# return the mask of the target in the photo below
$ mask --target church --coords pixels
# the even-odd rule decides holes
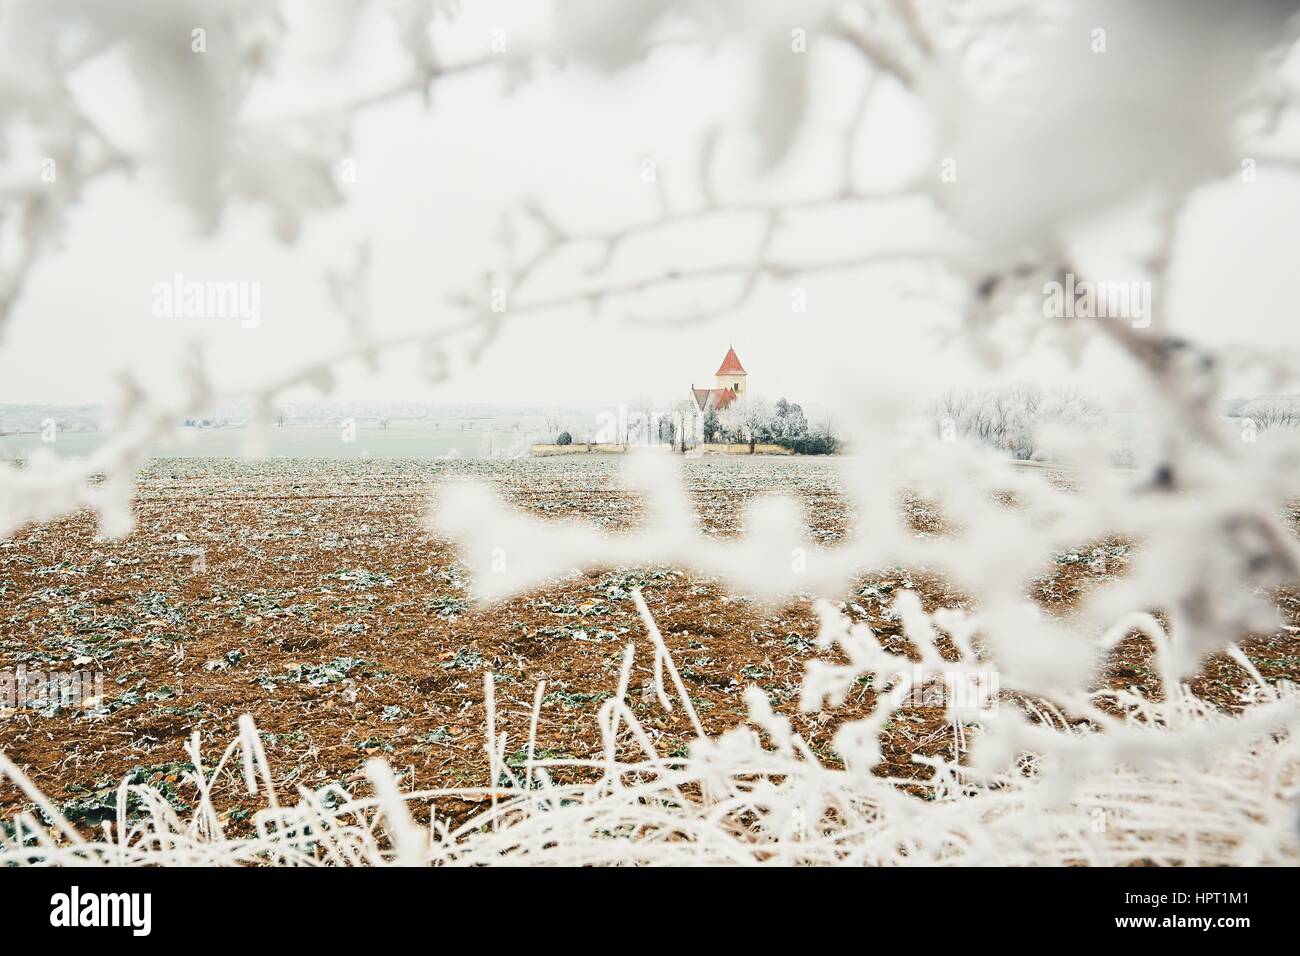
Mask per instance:
[[[711,408],[717,411],[722,411],[738,398],[746,394],[746,382],[747,374],[733,348],[729,347],[720,367],[715,374],[716,388],[697,388],[691,385],[691,395],[697,409],[702,413],[706,413]]]

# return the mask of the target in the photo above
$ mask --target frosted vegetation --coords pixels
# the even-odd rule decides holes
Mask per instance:
[[[1232,36],[1219,35],[1208,0],[1091,3],[1079,18],[1046,3],[897,3],[800,4],[798,30],[853,57],[867,103],[882,89],[928,112],[937,137],[935,158],[900,186],[865,186],[853,172],[860,111],[846,140],[846,176],[814,197],[734,196],[710,174],[718,136],[709,136],[696,170],[702,204],[605,234],[573,233],[542,196],[515,215],[542,235],[500,278],[515,304],[498,314],[471,276],[460,323],[388,340],[370,335],[351,289],[366,266],[331,283],[356,342],[338,361],[414,348],[434,382],[511,330],[558,308],[626,309],[630,298],[696,277],[734,280],[715,305],[677,308],[664,325],[705,320],[743,305],[756,287],[820,270],[931,276],[934,298],[962,323],[957,345],[988,359],[1046,335],[1033,293],[1064,272],[1096,273],[1068,240],[1068,228],[1094,210],[1158,198],[1150,240],[1135,260],[1156,287],[1150,328],[1112,317],[1071,319],[1056,344],[1101,341],[1120,352],[1157,432],[1136,474],[1109,468],[1090,402],[1025,392],[970,395],[945,407],[960,440],[948,442],[930,426],[902,432],[887,394],[865,401],[854,440],[872,452],[843,462],[855,527],[831,548],[809,544],[796,502],[781,496],[755,503],[738,539],[702,537],[667,456],[629,463],[628,482],[648,496],[643,526],[623,535],[517,512],[481,482],[445,486],[429,504],[429,529],[457,543],[478,599],[494,602],[580,568],[666,563],[713,576],[763,601],[806,595],[819,603],[821,659],[808,666],[800,705],[829,717],[858,681],[906,693],[918,664],[893,654],[838,609],[847,586],[868,568],[927,567],[974,597],[972,607],[925,610],[903,591],[892,606],[927,673],[998,674],[1000,707],[947,706],[959,759],[937,762],[928,782],[873,775],[891,709],[841,725],[834,742],[842,764],[827,765],[752,688],[747,726],[695,743],[687,757],[662,754],[626,702],[632,659],[652,661],[659,704],[694,715],[680,677],[639,594],[644,632],[625,648],[621,681],[600,709],[605,758],[584,766],[585,783],[556,785],[533,740],[500,730],[489,706],[489,810],[460,825],[417,823],[411,808],[439,794],[405,792],[392,767],[372,760],[365,790],[274,792],[264,749],[251,721],[223,753],[203,754],[192,739],[194,813],[182,819],[159,794],[129,784],[146,813],[82,834],[3,757],[0,766],[47,818],[23,813],[0,833],[0,862],[365,864],[369,863],[1066,863],[1295,864],[1300,762],[1295,688],[1265,681],[1236,646],[1243,637],[1280,626],[1271,595],[1300,571],[1295,535],[1279,518],[1300,474],[1292,444],[1239,442],[1220,414],[1220,377],[1244,363],[1293,380],[1286,352],[1229,353],[1171,335],[1165,293],[1183,205],[1202,184],[1236,173],[1243,148],[1270,155],[1269,123],[1236,124],[1241,108],[1267,119],[1297,105],[1276,45],[1293,41],[1277,3],[1241,7]],[[263,205],[284,241],[294,241],[304,220],[343,201],[331,175],[351,122],[374,102],[407,98],[415,120],[421,93],[466,70],[498,70],[523,83],[543,60],[632,72],[660,42],[735,43],[758,105],[734,118],[768,167],[787,157],[808,106],[807,58],[792,55],[789,7],[745,2],[564,4],[556,37],[478,61],[441,61],[429,36],[453,17],[450,4],[398,3],[396,52],[411,64],[409,82],[340,106],[329,122],[250,126],[240,108],[276,79],[262,67],[282,39],[276,3],[172,1],[166,8],[123,0],[5,3],[0,97],[66,172],[55,190],[7,175],[0,198],[5,234],[0,280],[0,332],[32,269],[57,243],[82,191],[95,179],[148,164],[206,229],[231,206]],[[162,405],[127,377],[114,411],[122,429],[90,456],[0,469],[0,536],[89,507],[108,537],[130,534],[133,478],[151,438],[222,397],[195,355],[181,403]],[[534,278],[577,245],[612,257],[627,237],[718,215],[757,220],[763,237],[724,264],[676,265],[630,283],[596,268],[579,288],[533,294]],[[164,120],[154,153],[128,156],[103,139],[63,81],[103,48],[120,49]],[[942,226],[942,240],[919,247],[880,235],[814,261],[780,258],[798,211],[901,203]],[[1130,573],[1088,594],[1069,617],[1049,617],[1027,597],[1027,586],[1057,552],[1114,535],[1137,543]],[[1161,694],[1154,700],[1097,686],[1104,651],[1134,631],[1152,642]],[[1226,652],[1252,677],[1239,713],[1225,714],[1195,699],[1184,683],[1209,653]],[[205,794],[226,773],[262,797],[254,836],[228,838]],[[268,421],[280,394],[295,384],[331,390],[335,360],[285,370],[247,395]],[[241,57],[201,60],[174,53],[165,23],[207,22]],[[1072,488],[1005,467],[1005,453],[1033,457],[1037,425],[1051,423],[1053,459],[1072,465]],[[916,535],[898,511],[904,491],[940,502],[952,534]],[[1104,76],[1077,68],[1095,22],[1141,39],[1112,45]],[[1122,162],[1111,154],[1112,135],[1078,136],[1081,116],[1126,130]],[[961,177],[946,183],[932,173],[949,155],[962,157]],[[347,17],[388,16],[367,4],[342,3]],[[512,768],[503,758],[522,744],[531,758]],[[865,324],[861,347],[880,347]],[[942,634],[958,655],[939,653]]]
[[[960,436],[1004,451],[1019,460],[1044,460],[1052,457],[1050,449],[1043,444],[1053,431],[1092,431],[1106,426],[1106,414],[1099,404],[1080,392],[1064,390],[1046,391],[1039,387],[1024,385],[947,393],[936,403],[933,414],[940,439],[951,442]]]
[[[1225,413],[1243,423],[1249,422],[1261,431],[1274,428],[1293,429],[1300,427],[1300,396],[1281,396],[1232,401],[1225,404]]]

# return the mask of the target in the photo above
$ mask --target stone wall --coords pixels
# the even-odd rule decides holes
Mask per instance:
[[[720,443],[718,444],[706,444],[699,446],[695,450],[708,454],[745,455],[751,454],[750,445],[746,443]],[[779,445],[759,442],[754,445],[753,454],[780,455],[792,455],[796,453],[792,450]]]
[[[601,454],[623,454],[629,450],[629,446],[624,444],[600,443],[575,443],[567,445],[545,444],[535,444],[531,446],[531,454],[535,457],[542,457],[590,453]],[[748,443],[722,444],[724,443],[699,445],[688,449],[688,453],[711,455],[750,455],[751,451]],[[776,444],[756,443],[752,454],[781,455],[794,455],[793,451]],[[676,446],[659,445],[656,449],[676,451]]]
[[[535,457],[541,457],[590,453],[621,454],[627,452],[627,446],[622,444],[596,443],[579,443],[575,442],[567,445],[547,444],[535,444],[531,446],[531,454]]]

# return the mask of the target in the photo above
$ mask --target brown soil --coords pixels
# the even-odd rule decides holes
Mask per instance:
[[[250,713],[262,732],[281,793],[337,781],[356,790],[365,760],[382,755],[413,789],[486,785],[484,674],[495,674],[497,729],[509,733],[507,752],[522,758],[536,684],[547,682],[538,735],[538,756],[595,756],[601,743],[595,717],[600,701],[615,689],[624,646],[637,641],[632,704],[663,754],[684,754],[692,734],[683,713],[665,714],[649,692],[651,648],[627,592],[640,585],[709,732],[721,732],[744,719],[743,688],[760,685],[819,755],[833,763],[832,737],[839,722],[871,711],[875,692],[865,684],[834,713],[800,714],[797,705],[804,663],[814,655],[815,618],[806,599],[767,609],[672,568],[616,569],[586,574],[488,609],[467,608],[453,550],[423,530],[430,487],[443,476],[468,472],[496,482],[514,502],[540,515],[584,516],[612,528],[631,526],[640,515],[637,498],[613,490],[605,470],[548,463],[285,462],[258,464],[169,460],[143,474],[136,503],[137,530],[123,542],[96,542],[94,518],[84,515],[24,530],[0,545],[0,669],[102,670],[106,678],[100,716],[19,709],[0,713],[0,748],[52,798],[86,826],[107,816],[113,788],[124,775],[162,785],[180,809],[193,794],[179,779],[187,736],[197,730],[209,761],[236,735],[239,715]],[[755,467],[743,463],[687,469],[703,526],[711,533],[735,534],[744,501],[767,490],[795,491],[804,502],[811,539],[831,543],[845,531],[846,511],[829,467],[796,474],[797,463]],[[913,779],[930,776],[913,755],[951,756],[954,737],[938,706],[899,710],[886,733],[882,774]],[[963,601],[936,577],[893,570],[866,576],[846,599],[848,612],[902,650],[907,644],[883,612],[893,590],[912,586],[930,609]],[[1058,563],[1034,588],[1042,605],[1065,611],[1098,579],[1124,571],[1126,544],[1101,541]],[[1249,640],[1244,646],[1266,679],[1300,676],[1300,639],[1289,630]],[[1104,678],[1111,685],[1154,689],[1146,640],[1133,638],[1114,652]],[[1228,659],[1214,658],[1192,686],[1226,710],[1246,676]],[[216,793],[218,806],[236,829],[257,804],[232,779]],[[0,783],[0,815],[28,805],[15,786]],[[918,502],[906,503],[916,527],[933,533],[940,522]],[[1278,598],[1288,624],[1300,624],[1300,599],[1288,592]],[[461,816],[470,806],[443,803],[438,813]]]

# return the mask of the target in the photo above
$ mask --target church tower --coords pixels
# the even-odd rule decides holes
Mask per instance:
[[[716,374],[716,385],[718,389],[723,389],[734,392],[737,398],[746,394],[746,383],[747,373],[741,364],[733,348],[730,348]]]

